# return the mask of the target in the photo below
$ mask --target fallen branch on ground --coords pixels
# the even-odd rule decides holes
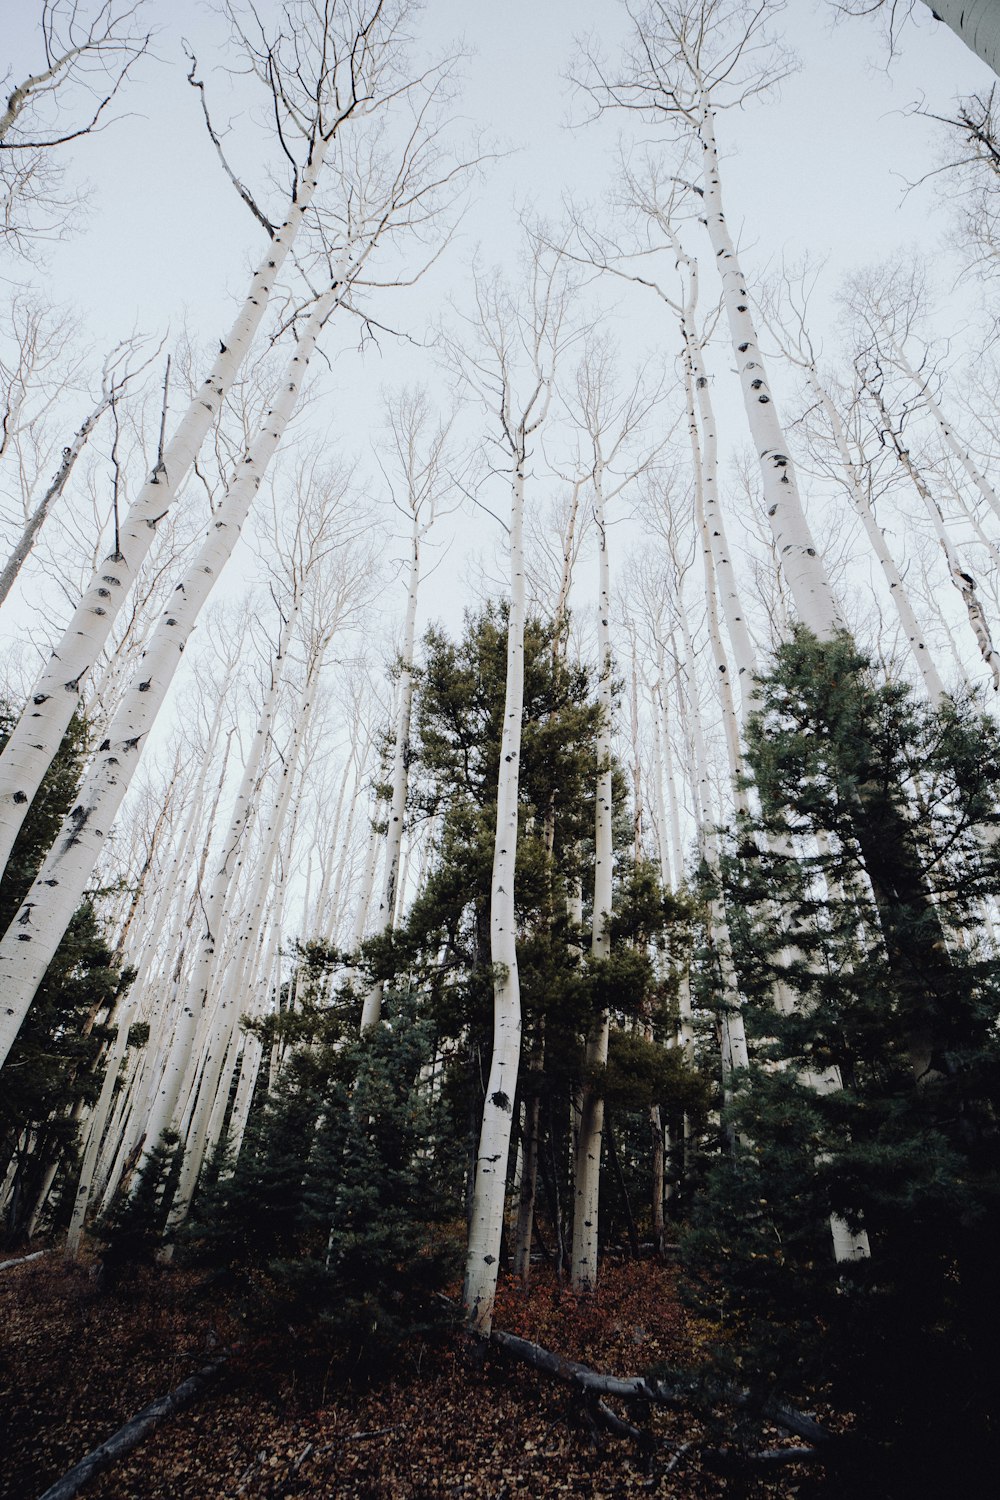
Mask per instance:
[[[31,1262],[43,1257],[51,1252],[47,1250],[41,1250],[21,1257],[0,1262],[0,1271]]]
[[[494,1329],[490,1341],[506,1353],[540,1371],[574,1386],[593,1397],[651,1404],[678,1410],[695,1405],[693,1390],[643,1376],[619,1377],[604,1375],[519,1336]],[[833,1435],[812,1417],[782,1403],[774,1403],[765,1407],[762,1414],[769,1423],[810,1443],[812,1447],[798,1451],[800,1458],[815,1457],[818,1449],[832,1440]],[[752,1402],[747,1392],[734,1390],[723,1397],[739,1409],[747,1410]],[[632,1436],[636,1430],[619,1418],[615,1418]]]
[[[167,1395],[158,1398],[133,1417],[108,1439],[87,1455],[44,1493],[39,1500],[72,1500],[89,1481],[139,1444],[158,1423],[188,1405],[220,1371],[230,1356],[225,1354],[188,1378]]]

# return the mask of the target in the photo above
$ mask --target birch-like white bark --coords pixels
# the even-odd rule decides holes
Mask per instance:
[[[31,514],[0,575],[0,607],[5,601],[32,549],[54,501],[62,494],[78,458],[99,420],[110,404],[110,391],[99,402],[77,430],[68,446],[63,450],[59,467],[50,484]]]
[[[385,848],[382,893],[373,929],[377,935],[391,930],[393,926],[407,791],[413,685],[413,668],[416,618],[420,572],[420,544],[425,525],[420,522],[419,511],[414,510],[406,610],[397,699],[393,754],[392,779]],[[365,1030],[380,1019],[383,987],[380,981],[365,994],[360,1029]]]
[[[144,743],[161,706],[199,613],[235,543],[270,460],[293,413],[316,341],[341,292],[338,281],[318,300],[289,365],[276,400],[244,458],[198,556],[177,589],[144,651],[139,670],[79,791],[78,798],[0,946],[0,1067],[6,1058],[43,975],[81,897],[139,761]]]
[[[879,390],[868,384],[867,390],[881,417],[884,431],[892,443],[898,460],[923,502],[945,558],[951,581],[963,599],[967,617],[981,655],[991,672],[995,691],[1000,689],[1000,653],[995,648],[986,616],[978,597],[975,579],[964,565],[950,536],[940,508],[906,446]]]
[[[518,825],[518,797],[524,682],[524,635],[526,599],[523,556],[524,454],[522,425],[520,451],[516,454],[512,493],[510,536],[510,593],[505,700],[498,783],[496,832],[491,888],[491,960],[494,967],[494,1015],[493,1048],[478,1148],[463,1297],[469,1331],[487,1338],[492,1324],[506,1191],[506,1179],[521,1045],[521,1008],[517,957],[514,890]]]
[[[177,496],[247,354],[264,315],[277,278],[289,254],[313,197],[328,144],[319,136],[299,181],[297,195],[282,226],[274,235],[252,280],[246,300],[222,344],[212,369],[121,524],[114,548],[97,570],[54,651],[0,757],[0,868],[4,868],[27,810],[78,706],[81,682],[96,661],[154,539],[157,527]]]
[[[911,365],[901,345],[893,338],[891,345],[897,364],[921,393],[924,405],[933,418],[944,445],[959,463],[994,516],[1000,519],[1000,498],[986,476],[974,461],[968,447],[961,441],[923,377]]]
[[[598,646],[600,665],[598,696],[601,712],[596,744],[598,769],[595,791],[595,869],[591,952],[596,960],[607,960],[611,953],[612,875],[613,871],[611,730],[613,707],[613,676],[610,631],[610,568],[599,445],[593,475],[594,509],[599,551]],[[604,1085],[602,1076],[608,1057],[610,1018],[606,1010],[595,1019],[585,1048],[585,1068],[595,1076],[586,1080],[582,1089],[574,1161],[574,1201],[571,1260],[571,1280],[574,1290],[587,1293],[596,1287],[598,1267],[599,1190],[604,1117]]]
[[[799,618],[819,639],[828,639],[844,624],[827,573],[810,531],[800,497],[794,464],[778,414],[753,320],[747,288],[724,213],[713,107],[705,98],[699,111],[698,134],[702,157],[703,222],[707,229],[722,283],[725,308],[751,436],[759,459],[764,498],[779,561],[787,580]]]
[[[891,555],[884,534],[871,509],[858,469],[851,454],[840,412],[821,381],[814,365],[810,362],[805,367],[810,386],[830,425],[851,498],[885,578],[913,659],[922,679],[932,707],[939,708],[945,696],[945,688],[924,637],[924,633],[917,619],[901,576]]]
[[[204,904],[198,903],[204,922],[192,971],[177,1007],[173,1040],[145,1126],[144,1157],[154,1148],[163,1131],[171,1125],[193,1051],[198,1026],[203,1013],[219,954],[219,938],[230,894],[243,862],[248,831],[253,816],[265,749],[269,743],[279,694],[283,683],[289,645],[298,621],[301,599],[296,593],[282,625],[271,669],[271,677],[234,799],[220,861],[213,876]]]
[[[1000,75],[1000,13],[994,0],[927,0],[936,19],[943,22],[980,58],[996,73]]]
[[[723,999],[721,1019],[722,1037],[723,1080],[727,1095],[731,1094],[735,1075],[749,1066],[749,1060],[741,996],[734,962],[728,923],[723,902],[718,895],[709,901],[710,930],[713,946],[719,961]],[[686,703],[692,751],[692,785],[697,810],[699,841],[703,856],[716,885],[721,888],[721,873],[716,828],[718,820],[711,798],[708,757],[698,696],[693,684]],[[684,642],[686,660],[692,670],[695,659],[694,645],[683,609],[677,612]]]
[[[119,1017],[117,1031],[106,1060],[101,1092],[89,1120],[85,1147],[66,1244],[67,1253],[75,1258],[79,1251],[80,1241],[91,1197],[95,1170],[127,1044],[129,1030],[134,1011],[133,1005],[124,1007]]]
[[[240,1019],[243,995],[253,988],[256,964],[264,934],[264,914],[272,878],[299,770],[302,742],[313,710],[316,681],[314,673],[308,674],[295,709],[292,740],[284,752],[279,789],[266,823],[263,848],[254,871],[253,885],[239,928],[236,946],[219,978],[219,986],[208,1025],[199,1090],[186,1138],[184,1158],[172,1222],[182,1222],[188,1211],[208,1143],[211,1120],[216,1107],[226,1058]],[[281,920],[281,892],[279,887],[275,905],[272,937],[278,940]]]

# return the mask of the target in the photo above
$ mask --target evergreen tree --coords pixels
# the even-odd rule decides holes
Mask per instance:
[[[516,907],[524,1054],[515,1109],[540,1101],[539,1175],[560,1266],[571,1194],[567,1170],[571,1106],[586,1078],[583,1048],[596,1015],[607,1009],[615,1032],[626,1032],[635,1048],[643,1046],[639,1033],[651,1029],[657,1045],[671,1035],[676,1011],[676,967],[685,954],[682,942],[675,956],[669,950],[689,918],[685,905],[665,895],[651,868],[621,853],[632,844],[633,830],[625,812],[625,782],[616,766],[613,779],[616,861],[610,958],[595,960],[588,950],[594,843],[594,805],[600,713],[589,672],[561,651],[556,626],[534,617],[526,622],[524,714],[520,761]],[[443,1088],[456,1138],[466,1137],[469,1176],[474,1158],[492,1025],[492,975],[489,962],[489,909],[506,652],[504,607],[492,607],[467,618],[465,633],[457,644],[435,629],[425,636],[425,663],[418,673],[415,710],[414,816],[436,814],[441,830],[430,875],[395,934],[365,945],[374,978],[399,984],[406,975],[419,985],[446,1064]],[[658,1063],[658,1076],[676,1080],[674,1114],[683,1114],[691,1082],[677,1058]],[[651,1145],[648,1116],[642,1128],[643,1153],[648,1160]],[[577,919],[572,914],[576,890],[583,891]]]
[[[903,684],[882,682],[846,636],[824,643],[802,630],[778,652],[749,731],[747,764],[760,813],[736,832],[725,875],[734,949],[755,1057],[734,1108],[743,1148],[711,1168],[686,1249],[702,1308],[719,1311],[735,1335],[720,1357],[761,1396],[777,1391],[803,1401],[823,1393],[855,1418],[856,1439],[844,1462],[886,1494],[911,1495],[915,1482],[961,1489],[996,1446],[987,1397],[1000,1319],[992,1262],[1000,1218],[1000,1038],[1000,959],[985,919],[1000,890],[996,837],[1000,805],[1000,735],[992,721],[963,706],[930,711]],[[830,1214],[868,1232],[871,1260],[835,1265],[830,1240]],[[795,1004],[779,1013],[772,1002],[778,979]],[[843,1085],[824,1091],[814,1085],[835,1066]],[[766,855],[753,835],[761,826],[776,835]]]
[[[94,1102],[101,1083],[97,1062],[110,1034],[106,1022],[131,977],[108,946],[94,904],[89,898],[80,905],[37,991],[35,1001],[0,1074],[0,1175],[13,1168],[13,1181],[6,1205],[3,1232],[9,1244],[22,1237],[50,1168],[57,1163],[65,1173],[75,1165],[78,1134],[76,1115],[79,1104]],[[75,717],[26,817],[0,881],[0,919],[7,927],[18,910],[44,856],[75,797],[87,748],[87,723]],[[5,741],[14,717],[7,708],[0,711],[0,743]]]
[[[432,1295],[454,1267],[454,1257],[435,1227],[450,1204],[440,1185],[431,1064],[431,1026],[418,1018],[414,998],[387,991],[382,1019],[359,1036],[346,1034],[337,1019],[328,1025],[317,1015],[314,1042],[296,1047],[287,1061],[276,1092],[251,1119],[237,1162],[223,1166],[202,1192],[185,1235],[188,1256],[230,1270],[265,1272],[284,1314],[322,1324],[354,1367],[375,1368],[399,1338],[441,1321],[441,1305]]]

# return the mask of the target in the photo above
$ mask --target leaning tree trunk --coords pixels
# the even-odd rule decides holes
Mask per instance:
[[[807,365],[806,372],[809,383],[829,422],[852,500],[882,570],[912,656],[922,679],[932,707],[939,708],[945,697],[944,685],[925,640],[903,580],[889,550],[885,536],[874,515],[849,447],[842,419],[836,405],[821,382],[815,365]]]
[[[294,202],[283,225],[276,232],[252,280],[246,300],[221,346],[214,365],[116,533],[114,548],[97,569],[0,756],[0,869],[4,868],[28,808],[60,744],[79,701],[81,682],[99,655],[155,537],[157,526],[173,503],[222,407],[262,320],[273,288],[312,200],[327,144],[320,138],[300,180]]]
[[[747,289],[724,213],[712,108],[706,99],[702,106],[698,135],[702,152],[704,219],[721,279],[729,330],[740,379],[750,432],[759,460],[764,498],[776,548],[800,620],[820,639],[829,639],[843,624],[827,573],[811,534],[799,494],[794,465],[776,409],[750,309]]]
[[[940,436],[945,446],[961,466],[987,506],[993,513],[995,518],[1000,519],[1000,498],[986,476],[974,461],[967,445],[961,440],[922,376],[909,362],[901,345],[893,339],[892,348],[897,364],[921,393],[927,410],[934,419]]]
[[[879,413],[900,465],[907,474],[924,504],[946,561],[951,582],[962,597],[970,627],[976,640],[981,656],[991,672],[995,689],[1000,689],[1000,655],[994,645],[985,612],[978,596],[975,579],[964,565],[950,537],[940,508],[924,479],[889,412],[881,393],[869,384],[867,389]]]
[[[208,1021],[198,1088],[184,1145],[184,1156],[170,1223],[176,1227],[186,1220],[203,1163],[209,1127],[228,1049],[240,1017],[244,989],[262,925],[265,903],[283,828],[290,804],[304,732],[311,715],[316,684],[312,673],[308,673],[296,707],[292,740],[283,755],[279,789],[264,830],[265,838],[247,908],[243,914],[235,950],[219,979],[219,990]]]
[[[110,404],[111,396],[104,396],[77,430],[70,444],[63,449],[59,467],[48,488],[27,520],[20,537],[0,575],[0,606],[5,601],[31,551],[52,505],[64,490],[76,462],[97,423]]]
[[[235,797],[220,862],[213,876],[205,899],[198,904],[205,918],[193,969],[179,1003],[173,1035],[146,1123],[143,1161],[155,1147],[163,1131],[170,1126],[194,1047],[196,1034],[219,958],[221,935],[232,887],[243,861],[248,831],[253,814],[255,796],[260,784],[263,756],[270,739],[279,694],[283,681],[289,645],[298,619],[300,600],[297,594],[280,632],[269,684]]]
[[[524,456],[523,430],[514,472],[510,535],[510,600],[504,716],[499,765],[496,831],[491,890],[491,959],[494,966],[494,1023],[492,1056],[479,1140],[463,1295],[467,1326],[472,1333],[487,1338],[491,1330],[506,1193],[506,1180],[521,1044],[521,1006],[516,944],[514,889],[518,827],[519,774],[524,684],[524,635],[526,600],[523,554]]]
[[[177,587],[142,656],[138,671],[80,788],[76,805],[71,809],[28,894],[0,944],[0,1067],[6,1059],[38,986],[80,900],[139,761],[143,747],[164,699],[202,606],[223,567],[228,560],[270,460],[293,413],[316,341],[340,294],[335,284],[316,304],[287,369],[277,397],[246,454],[196,558]]]
[[[996,73],[1000,74],[1000,14],[994,0],[927,0],[936,19],[943,22],[981,59]]]

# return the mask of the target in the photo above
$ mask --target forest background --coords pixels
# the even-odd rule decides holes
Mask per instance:
[[[128,41],[92,74],[70,80],[80,105],[122,75],[97,128],[51,148],[7,143],[1,472],[12,548],[61,460],[67,481],[5,600],[5,758],[21,777],[36,747],[13,727],[26,696],[48,715],[50,691],[31,688],[95,568],[126,560],[129,505],[138,497],[157,534],[110,640],[72,681],[80,713],[12,849],[1,966],[12,1047],[5,1102],[5,1224],[11,1241],[64,1228],[77,1249],[85,1221],[134,1254],[154,1222],[274,1265],[304,1253],[303,1288],[335,1272],[349,1343],[364,1321],[375,1263],[390,1280],[414,1259],[412,1205],[429,1194],[462,1203],[444,1138],[483,1108],[478,1170],[465,1175],[470,1237],[464,1297],[469,1322],[488,1335],[512,1124],[519,1222],[506,1225],[528,1277],[539,1141],[550,1145],[548,1227],[577,1292],[592,1291],[611,1222],[662,1250],[664,1210],[684,1214],[706,1180],[715,1219],[694,1218],[692,1265],[702,1273],[738,1217],[742,1154],[798,1118],[820,1189],[809,1221],[830,1228],[838,1262],[868,1262],[870,1230],[895,1275],[899,1201],[869,1184],[851,1202],[823,1164],[849,1160],[904,1054],[921,1089],[943,1182],[964,1150],[976,1167],[954,1215],[968,1229],[992,1193],[992,686],[997,683],[991,73],[918,6],[890,57],[877,26],[825,6],[707,7],[703,14],[753,36],[716,90],[738,106],[719,113],[720,169],[741,266],[728,289],[729,342],[711,264],[735,266],[735,251],[707,247],[690,160],[672,154],[607,61],[627,47],[635,19],[624,8],[551,5],[497,15],[439,3],[359,51],[385,105],[358,105],[320,166],[294,137],[308,120],[309,86],[295,78],[277,97],[277,136],[265,105],[278,60],[308,55],[321,10],[233,11],[261,75],[233,47],[231,14],[195,6],[97,10]],[[302,237],[272,290],[263,339],[213,413],[212,434],[167,520],[143,476],[172,463],[165,445],[202,372],[236,357],[224,334],[266,243],[280,245],[284,179],[295,156],[291,223],[314,187]],[[799,467],[815,543],[771,506],[762,427],[748,433],[743,405],[768,400]],[[842,985],[863,1018],[864,1067],[842,1063],[818,976],[882,964],[895,1032],[858,980]],[[50,4],[8,28],[12,81],[33,71],[39,35],[71,37],[84,10]],[[791,734],[787,715],[820,715],[821,736],[854,749],[858,764],[812,759]],[[736,322],[752,303],[771,380],[736,374]],[[982,1287],[981,1266],[961,1235],[927,1252]],[[901,975],[900,953],[953,1001],[946,1037],[923,989]],[[792,1342],[770,1357],[768,1399],[812,1389],[781,1368]],[[489,943],[485,830],[470,830],[468,810],[497,820]],[[855,1403],[868,1432],[885,1419],[885,1371]],[[566,1121],[539,1126],[539,1078],[566,1092]],[[518,964],[526,976],[527,1083],[517,1077]],[[746,841],[776,862],[763,895],[744,868]],[[868,823],[798,798],[815,785],[838,806],[859,795]],[[767,1062],[799,1066],[796,1116]],[[652,1170],[653,1209],[637,1229],[629,1199]],[[776,79],[739,97],[740,72],[772,61]],[[71,945],[33,972],[24,942]],[[739,1318],[773,1293],[743,1281]],[[881,775],[904,777],[882,805],[871,790]],[[32,799],[4,782],[5,816]],[[497,992],[490,1082],[487,989]],[[619,1160],[604,1102],[622,1111]],[[570,967],[546,968],[557,931]],[[649,1168],[643,1110],[660,1133]],[[371,37],[397,8],[370,6]],[[113,827],[96,829],[133,777]],[[755,705],[747,684],[776,663]],[[921,1212],[944,1212],[924,1181]],[[16,151],[40,151],[19,180]],[[190,600],[221,574],[199,614]]]

